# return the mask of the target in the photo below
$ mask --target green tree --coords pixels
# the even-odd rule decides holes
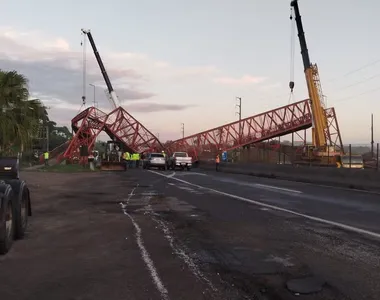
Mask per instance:
[[[0,153],[11,153],[14,147],[21,151],[32,144],[33,139],[37,137],[40,125],[47,121],[48,117],[46,109],[38,99],[33,100],[29,100],[28,80],[25,76],[14,71],[6,71],[0,70]]]

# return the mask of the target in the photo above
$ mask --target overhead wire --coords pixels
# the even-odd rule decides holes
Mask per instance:
[[[334,99],[334,103],[340,102],[346,100],[348,100],[360,97],[361,96],[373,93],[379,91],[380,91],[380,87],[377,87],[377,88],[365,91],[359,94],[351,96],[345,97],[335,100]]]
[[[295,59],[295,26],[293,9],[291,6],[290,11],[290,65],[289,84],[290,92],[288,102],[289,105],[292,102],[293,98],[294,80]]]
[[[83,48],[83,87],[82,102],[82,106],[86,106],[86,70],[87,66],[86,57],[86,36],[82,31],[83,41],[81,44]]]

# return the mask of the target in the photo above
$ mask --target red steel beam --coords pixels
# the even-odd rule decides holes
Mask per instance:
[[[129,151],[140,153],[150,151],[159,151],[163,150],[163,147],[157,138],[147,129],[123,108],[119,107],[113,110],[111,113],[107,114],[93,107],[90,107],[79,114],[72,119],[72,126],[75,132],[75,134],[67,148],[61,157],[68,159],[80,158],[79,150],[81,146],[87,147],[89,152],[93,149],[96,138],[101,131],[105,131],[111,139],[121,141]]]
[[[80,147],[87,147],[88,151],[91,152],[95,144],[96,137],[98,136],[100,132],[104,130],[105,121],[108,119],[108,115],[100,110],[94,107],[90,107],[85,110],[72,119],[72,127],[75,133],[75,134],[65,152],[63,153],[62,158],[71,159],[80,159]]]
[[[122,107],[118,107],[109,114],[107,119],[105,123],[106,131],[109,135],[116,137],[120,141],[129,149],[134,152],[140,153],[152,151],[160,151],[164,148],[155,135],[154,135]]]
[[[275,137],[281,136],[304,129],[312,127],[312,117],[309,99],[298,102],[269,111],[215,128],[180,139],[173,142],[165,148],[170,153],[178,151],[186,151],[197,161],[199,157],[213,155],[218,152],[232,150],[250,144],[266,140]]]

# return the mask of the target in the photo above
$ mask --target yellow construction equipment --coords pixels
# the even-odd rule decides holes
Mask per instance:
[[[327,117],[325,111],[326,108],[322,100],[323,98],[318,69],[317,64],[311,64],[304,32],[298,4],[298,0],[293,0],[291,3],[291,7],[293,8],[298,34],[307,85],[311,106],[313,122],[312,131],[312,146],[305,146],[300,161],[294,162],[297,164],[313,164],[323,166],[333,166],[337,167],[342,164],[341,161],[341,155],[343,155],[343,149],[337,152],[334,146],[328,145],[328,138],[330,137]],[[294,86],[294,82],[290,82],[290,87],[292,90]]]
[[[114,141],[107,141],[105,150],[101,163],[100,169],[103,171],[125,171],[126,169],[126,164],[123,159],[122,155],[123,153],[123,149],[121,143]]]

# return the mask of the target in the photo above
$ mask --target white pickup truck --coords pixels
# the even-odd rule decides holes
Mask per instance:
[[[183,171],[185,168],[189,171],[191,169],[192,165],[192,157],[188,156],[189,155],[185,152],[174,152],[168,161],[168,165],[169,169],[175,170],[177,168],[181,168]]]

